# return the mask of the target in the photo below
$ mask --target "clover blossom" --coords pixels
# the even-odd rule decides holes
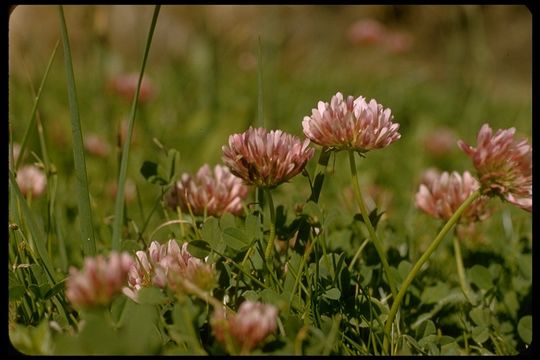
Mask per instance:
[[[479,131],[477,138],[477,147],[475,148],[459,140],[458,145],[472,160],[477,171],[480,184],[485,194],[498,196],[507,201],[527,211],[532,212],[532,146],[524,139],[520,140],[514,139],[515,128],[505,129],[500,129],[494,134],[489,124],[484,124]]]
[[[309,140],[302,140],[292,135],[279,130],[269,130],[262,128],[254,128],[250,127],[246,132],[238,134],[234,134],[229,137],[228,145],[223,146],[223,161],[233,174],[243,179],[246,184],[267,188],[273,188],[299,174],[304,168],[307,162],[314,155],[314,149],[309,148]]]

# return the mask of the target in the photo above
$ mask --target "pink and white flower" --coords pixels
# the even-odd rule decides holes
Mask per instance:
[[[481,186],[486,195],[496,195],[517,206],[527,211],[532,212],[532,147],[526,139],[518,140],[514,138],[515,128],[505,129],[500,129],[494,134],[489,124],[484,124],[479,131],[477,138],[477,148],[470,146],[461,140],[458,141],[458,146],[472,159],[478,175]]]
[[[244,352],[252,350],[277,329],[276,320],[278,315],[278,311],[276,307],[272,305],[249,301],[244,301],[240,306],[237,314],[230,314],[226,316],[222,309],[216,309],[212,317],[211,322],[213,332],[217,340],[224,344],[226,343],[226,336],[230,336],[236,347]]]
[[[230,135],[228,146],[223,146],[223,161],[233,174],[243,179],[246,184],[260,187],[271,188],[289,180],[300,173],[314,154],[314,149],[309,147],[309,140],[302,140],[292,135],[279,130],[268,130],[264,128],[254,128],[250,127],[246,132]]]
[[[475,191],[480,187],[479,182],[466,171],[461,175],[456,172],[449,173],[445,171],[441,174],[433,170],[428,170],[423,177],[423,181],[416,195],[416,207],[434,217],[445,221],[449,220],[462,203]],[[484,196],[473,202],[461,216],[460,223],[470,223],[483,220],[489,216],[487,205],[488,197]]]
[[[137,251],[135,261],[129,271],[128,286],[123,289],[124,294],[136,301],[138,292],[141,288],[155,286],[161,288],[169,288],[174,291],[181,289],[181,282],[179,278],[185,279],[191,282],[203,290],[207,290],[213,285],[214,275],[214,271],[212,267],[204,261],[195,257],[187,250],[188,244],[187,242],[180,247],[175,239],[171,239],[163,245],[154,240],[150,245],[147,251]]]
[[[319,101],[317,108],[312,109],[312,115],[304,117],[302,124],[305,136],[317,144],[337,150],[350,149],[362,152],[383,148],[398,140],[401,136],[398,131],[400,124],[392,122],[393,117],[389,108],[385,109],[373,99],[368,102],[361,96],[355,99],[351,95],[345,99],[339,91],[332,98],[330,103]]]
[[[69,275],[66,285],[66,297],[75,307],[85,307],[105,305],[109,304],[114,297],[122,292],[122,288],[125,286],[128,276],[128,272],[133,264],[133,260],[129,254],[112,252],[107,259],[103,256],[90,257],[85,259],[83,269],[79,270],[73,267],[70,268]]]
[[[95,156],[104,158],[107,157],[111,150],[111,146],[100,136],[96,134],[88,134],[85,138],[84,142],[84,146],[88,153]]]
[[[168,206],[174,209],[179,206],[181,210],[187,213],[191,212],[195,215],[207,215],[219,217],[225,213],[231,213],[237,215],[241,214],[243,210],[243,201],[247,196],[249,188],[243,184],[241,179],[233,175],[226,166],[216,165],[213,170],[206,164],[197,171],[195,177],[187,173],[182,174],[181,178],[166,195],[164,200]]]
[[[30,194],[34,197],[38,197],[42,195],[46,189],[47,179],[45,175],[41,169],[34,165],[25,165],[18,170],[16,176],[16,181],[19,188],[22,194],[26,196],[26,195]]]

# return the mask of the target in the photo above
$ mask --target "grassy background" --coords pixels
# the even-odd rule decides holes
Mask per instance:
[[[391,109],[399,125],[402,139],[383,151],[373,151],[359,163],[360,182],[364,191],[376,184],[378,191],[369,194],[387,215],[384,219],[389,229],[384,241],[398,248],[405,240],[409,247],[421,249],[434,235],[440,224],[414,209],[414,197],[422,171],[429,167],[452,171],[473,171],[471,162],[456,146],[440,156],[426,150],[426,140],[442,128],[451,128],[457,137],[474,144],[479,127],[487,121],[493,128],[516,127],[519,135],[532,138],[532,18],[527,8],[518,6],[169,6],[162,6],[146,72],[158,93],[150,102],[141,105],[136,120],[128,174],[137,186],[142,200],[128,203],[126,214],[141,228],[160,189],[144,180],[138,171],[145,160],[160,162],[165,158],[152,139],[180,152],[180,172],[195,172],[203,163],[215,164],[221,162],[221,149],[231,133],[243,131],[257,120],[258,93],[257,72],[258,38],[262,45],[264,126],[283,129],[303,138],[301,121],[320,100],[328,101],[336,92],[375,99]],[[65,13],[71,42],[83,133],[97,133],[107,139],[113,149],[107,158],[87,156],[88,177],[99,251],[109,250],[114,199],[106,189],[117,180],[118,166],[116,143],[118,124],[129,115],[131,103],[111,92],[106,83],[111,76],[138,71],[152,13],[152,6],[65,6]],[[33,99],[31,85],[37,89],[55,43],[60,37],[57,9],[53,6],[17,6],[10,19],[9,50],[9,118],[13,142],[20,142],[29,120]],[[71,263],[80,263],[74,172],[64,64],[60,47],[38,108],[50,157],[58,172],[58,191],[56,198]],[[508,246],[523,237],[531,239],[531,216],[493,199],[494,216],[481,225],[484,243],[503,255]],[[409,52],[394,54],[379,46],[353,45],[346,32],[357,19],[376,18],[390,30],[408,32],[413,41]],[[354,211],[346,156],[342,154],[331,160],[331,175],[325,180],[320,206],[337,214],[338,221],[348,222]],[[309,196],[308,180],[300,176],[275,190],[275,201],[289,209]],[[168,215],[160,209],[151,219],[144,237],[166,220]],[[45,198],[32,201],[33,210],[46,220],[47,207]],[[42,157],[36,130],[30,140],[30,150]],[[441,265],[451,253],[448,241],[448,254],[441,250]],[[315,159],[307,167],[312,173]],[[28,156],[25,162],[36,161]]]

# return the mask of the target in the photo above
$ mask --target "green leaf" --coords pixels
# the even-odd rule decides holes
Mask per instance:
[[[483,343],[488,339],[490,334],[489,329],[487,326],[477,326],[472,329],[472,336],[474,340],[475,341],[479,344]]]
[[[426,304],[437,303],[442,299],[447,296],[450,291],[450,288],[448,284],[443,282],[438,282],[435,286],[429,287],[424,290],[421,296],[421,301]]]
[[[397,269],[402,279],[405,279],[406,277],[409,273],[412,268],[412,264],[409,262],[405,260],[402,260],[398,266],[398,269]]]
[[[450,343],[442,345],[441,348],[441,355],[449,355],[447,356],[454,355],[461,355],[461,353],[459,345],[458,345],[455,341]]]
[[[530,344],[532,340],[532,316],[528,315],[523,317],[522,317],[518,323],[518,328],[517,326],[518,333],[521,338],[525,343]]]
[[[367,266],[363,266],[360,268],[361,284],[364,287],[368,286],[373,276],[373,267]]]
[[[433,353],[433,347],[430,345],[434,345],[438,342],[438,338],[437,335],[431,334],[424,337],[420,340],[419,339],[418,343],[420,346],[420,347],[424,348],[428,347],[430,353]]]
[[[193,240],[188,243],[188,251],[195,257],[200,258],[198,259],[203,259],[207,256],[208,256],[211,251],[211,247],[210,246],[206,241],[200,240]]]
[[[488,269],[483,266],[479,265],[475,265],[470,269],[468,271],[468,276],[472,283],[474,283],[479,289],[487,290],[491,288],[493,284],[493,280],[491,274]]]
[[[226,244],[233,249],[239,251],[246,248],[251,244],[250,240],[244,231],[240,229],[232,227],[228,227],[223,232],[223,239]]]
[[[214,217],[207,218],[202,227],[202,239],[210,245],[212,249],[218,251],[218,245],[222,243],[221,235],[219,227],[219,220]]]
[[[157,305],[165,303],[167,299],[167,297],[160,288],[153,287],[143,287],[138,291],[137,295],[137,299],[140,304]]]
[[[158,174],[158,164],[154,162],[148,161],[144,161],[142,167],[141,165],[140,171],[141,175],[147,180],[153,176],[157,176]]]
[[[520,256],[520,260],[518,263],[521,272],[524,276],[526,279],[530,280],[532,277],[532,256],[529,254],[523,254]]]
[[[479,326],[488,326],[490,322],[490,314],[488,309],[485,309],[481,307],[476,307],[469,312],[469,315],[475,324]]]
[[[168,183],[172,181],[175,175],[176,171],[176,163],[178,158],[180,157],[179,152],[175,149],[170,148],[172,149],[169,149],[167,154],[168,164]]]
[[[142,167],[141,165],[140,171],[141,175],[150,183],[159,185],[164,186],[169,182],[161,176],[158,171],[158,164],[154,162],[148,161],[144,161]]]
[[[436,328],[433,322],[433,321],[429,320],[429,319],[423,322],[422,322],[420,326],[416,329],[416,338],[418,338],[422,339],[427,337],[436,333]]]
[[[48,290],[45,294],[44,297],[45,300],[50,298],[65,289],[65,280],[68,278],[66,278],[61,281]]]
[[[296,278],[299,274],[298,273],[300,265],[302,258],[303,257],[294,251],[291,255],[287,265],[288,270],[286,274],[284,283],[283,287],[285,291],[292,292]]]
[[[513,291],[509,291],[504,294],[504,303],[508,309],[508,310],[511,315],[511,316],[515,318],[517,316],[517,312],[519,308],[519,304],[516,293]]]
[[[11,342],[16,349],[24,354],[31,355],[51,355],[52,353],[53,345],[52,338],[47,320],[43,320],[37,327],[18,324],[14,324],[9,333],[9,338]]]
[[[157,354],[161,346],[161,336],[158,329],[159,313],[157,306],[137,304],[131,301],[127,301],[122,320],[123,319],[120,330],[115,337],[116,341],[121,343],[122,347],[122,354],[131,355],[150,355]]]
[[[250,290],[246,290],[242,295],[246,300],[255,301],[256,301],[259,299],[259,295],[256,291]]]
[[[110,313],[111,317],[114,322],[119,322],[122,315],[127,302],[133,300],[127,300],[130,299],[126,296],[116,296],[113,300],[110,306]]]
[[[337,288],[332,288],[324,292],[322,296],[332,300],[339,300],[341,297],[341,291]]]
[[[246,218],[245,223],[246,232],[249,237],[253,239],[261,239],[262,237],[262,225],[261,225],[259,217],[252,214],[248,214]]]
[[[289,306],[289,302],[288,304],[289,299],[287,298],[286,294],[278,294],[275,290],[271,289],[263,289],[259,294],[262,303],[272,304],[278,307],[279,308],[284,308]]]
[[[219,220],[219,224],[221,229],[225,229],[231,227],[236,227],[235,216],[230,213],[224,213]]]

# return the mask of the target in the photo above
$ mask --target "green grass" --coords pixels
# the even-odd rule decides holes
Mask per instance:
[[[158,204],[163,188],[146,180],[139,171],[145,161],[157,162],[161,173],[167,172],[166,150],[178,149],[177,178],[184,172],[193,173],[203,165],[221,163],[222,149],[231,134],[244,131],[251,125],[284,130],[303,138],[301,121],[320,100],[328,101],[336,92],[375,99],[391,109],[403,137],[385,150],[372,151],[356,163],[360,187],[369,209],[373,201],[384,214],[377,230],[393,269],[415,263],[439,231],[442,224],[415,209],[414,200],[422,172],[429,167],[458,172],[475,172],[469,159],[457,146],[441,156],[425,150],[425,139],[442,126],[453,130],[457,138],[473,144],[481,124],[488,122],[494,129],[516,127],[517,133],[532,140],[531,48],[531,16],[524,8],[446,6],[438,10],[432,7],[279,6],[214,9],[204,6],[163,6],[158,23],[152,7],[138,7],[133,22],[115,16],[111,6],[77,8],[65,5],[66,29],[61,21],[37,30],[30,23],[24,31],[14,21],[11,33],[9,91],[10,142],[24,143],[26,156],[15,165],[41,161],[48,170],[48,196],[33,199],[29,207],[10,179],[10,224],[17,223],[22,234],[32,241],[54,284],[66,277],[69,266],[81,267],[85,255],[108,253],[112,248],[134,251],[149,243],[151,233],[161,242],[180,235],[179,226],[162,226],[179,216]],[[478,232],[461,247],[466,272],[480,264],[500,278],[500,293],[494,292],[499,324],[490,324],[493,333],[504,322],[516,329],[521,318],[531,313],[529,265],[533,222],[530,214],[493,198],[493,216],[478,225]],[[400,315],[404,333],[421,340],[410,326],[423,314],[438,311],[434,323],[458,340],[460,349],[478,353],[485,349],[503,354],[525,349],[520,337],[499,344],[496,339],[478,343],[473,340],[472,328],[478,325],[467,316],[470,309],[453,304],[439,308],[422,291],[443,281],[458,289],[451,239],[445,238],[429,260],[429,269],[421,273],[404,299]],[[349,262],[369,234],[351,220],[356,212],[347,153],[331,154],[318,203],[327,218],[326,252],[345,253]],[[369,335],[363,327],[349,328],[339,336],[346,320],[317,314],[318,330],[311,330],[303,348],[297,343],[287,353],[317,350],[317,336],[326,336],[319,353],[370,353],[382,351],[384,322]],[[354,20],[370,15],[383,19],[389,28],[409,30],[415,39],[409,53],[392,54],[377,46],[355,46],[347,41],[346,30]],[[366,295],[382,300],[376,284],[385,283],[374,247],[367,244],[352,267],[364,290],[358,290],[363,308],[357,311],[373,324],[381,308]],[[157,90],[151,102],[128,102],[106,87],[111,75],[130,72],[148,75]],[[271,191],[275,206],[285,208],[287,223],[295,219],[295,205],[305,203],[311,194],[307,178],[301,175]],[[84,135],[95,132],[107,140],[112,150],[106,158],[94,157],[83,148]],[[18,311],[40,314],[34,325],[47,314],[38,293],[29,293],[17,300]],[[26,252],[16,255],[26,241],[17,232],[10,232],[10,266],[33,262]],[[57,15],[58,8],[18,6],[11,18],[34,11],[34,16]],[[307,278],[294,287],[303,296],[318,283],[307,276],[316,269],[307,262],[303,271]],[[128,141],[121,148],[116,140],[121,121],[129,119]],[[467,317],[471,331],[467,348],[457,315]],[[130,201],[124,195],[127,178],[136,184],[138,197]],[[334,336],[350,344],[347,350],[332,348]],[[306,167],[312,177],[316,170],[319,150]],[[321,245],[316,245],[311,256],[324,262]],[[285,329],[300,330],[290,318],[283,318]],[[99,30],[99,16],[109,16],[105,30]],[[63,62],[54,43],[64,41]],[[21,279],[29,276],[24,265],[16,274]],[[309,305],[324,313],[326,303]],[[367,190],[374,184],[379,189],[376,195]],[[113,185],[119,186],[116,196],[108,188]],[[73,314],[67,306],[65,319]]]

